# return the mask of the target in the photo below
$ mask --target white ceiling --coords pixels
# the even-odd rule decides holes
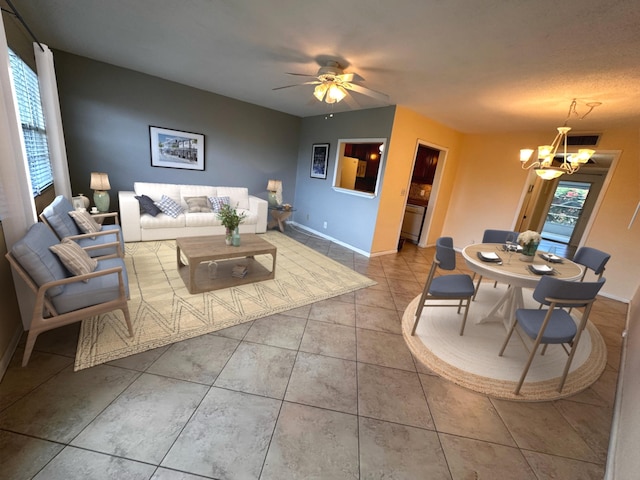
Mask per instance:
[[[572,98],[578,99],[578,114],[588,111],[587,102],[603,102],[584,119],[571,118],[568,125],[579,131],[598,131],[609,127],[640,126],[640,8],[637,0],[396,0],[317,0],[11,0],[39,40],[54,48],[168,79],[205,90],[302,117],[342,111],[350,108],[345,101],[331,107],[312,98],[312,85],[273,91],[273,88],[304,81],[285,72],[316,74],[319,60],[334,59],[347,65],[346,72],[356,72],[366,79],[361,85],[388,94],[391,104],[401,105],[465,133],[551,130],[565,122]],[[383,106],[364,96],[353,94],[361,108]]]

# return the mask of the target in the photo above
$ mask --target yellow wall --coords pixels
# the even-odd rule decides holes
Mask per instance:
[[[478,242],[485,228],[512,228],[519,211],[519,203],[529,172],[519,169],[518,150],[524,145],[538,145],[546,138],[542,133],[524,134],[464,135],[459,160],[461,166],[458,170],[442,234],[454,236],[455,247],[461,247],[474,241]],[[636,128],[605,130],[598,145],[597,150],[621,150],[622,154],[616,166],[599,211],[584,244],[611,253],[612,257],[607,265],[605,274],[607,281],[602,292],[620,300],[629,300],[640,284],[640,255],[637,250],[640,243],[640,219],[629,231],[627,227],[640,197],[640,131]]]
[[[433,214],[432,225],[427,243],[432,245],[441,232],[456,174],[460,144],[462,135],[454,130],[440,124],[403,107],[397,106],[386,159],[386,164],[375,231],[371,249],[371,255],[396,251],[412,170],[418,139],[438,146],[442,149],[447,149],[448,153],[442,176],[442,180],[437,199],[437,209]]]
[[[453,236],[456,249],[480,240],[486,228],[517,229],[517,220],[526,185],[531,182],[531,171],[521,170],[518,158],[520,147],[547,143],[550,132],[495,134],[463,134],[424,117],[403,107],[397,107],[389,147],[378,216],[371,251],[372,255],[395,251],[400,231],[412,166],[418,139],[448,150],[427,242],[431,246],[439,236]],[[640,199],[640,130],[636,128],[621,128],[604,131],[597,147],[599,151],[622,151],[597,214],[583,244],[608,252],[612,255],[605,272],[607,282],[603,288],[603,294],[627,302],[640,285],[640,253],[640,217],[630,230],[627,226]]]

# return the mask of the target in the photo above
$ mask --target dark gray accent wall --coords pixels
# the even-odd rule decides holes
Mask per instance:
[[[377,219],[380,197],[366,198],[335,191],[332,187],[338,140],[352,138],[387,138],[386,151],[388,151],[395,112],[395,106],[370,109],[303,118],[302,123],[296,188],[294,221],[365,252],[370,252]],[[310,169],[313,143],[330,143],[327,175],[327,179],[310,178]],[[390,167],[384,154],[381,180],[379,193],[384,186],[384,172]],[[287,190],[288,186],[283,183],[283,190]],[[328,228],[323,228],[326,221]]]
[[[60,51],[54,51],[54,56],[73,195],[83,193],[91,198],[93,192],[89,188],[90,174],[93,170],[107,172],[110,180],[112,209],[117,208],[117,191],[131,190],[135,181],[232,186],[246,186],[251,194],[266,198],[266,185],[269,178],[281,179],[286,188],[283,201],[293,204],[296,179],[301,122],[300,118],[130,70]],[[203,134],[205,138],[205,171],[151,167],[149,125]]]

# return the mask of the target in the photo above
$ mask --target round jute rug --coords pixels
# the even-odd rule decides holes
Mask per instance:
[[[514,395],[513,391],[524,368],[532,341],[516,329],[501,358],[497,355],[507,334],[505,326],[495,318],[483,323],[477,323],[479,319],[484,318],[505,291],[506,286],[502,285],[492,289],[493,283],[483,283],[475,300],[471,305],[464,335],[458,335],[463,316],[454,308],[424,307],[415,336],[410,335],[420,297],[416,297],[408,306],[403,314],[402,323],[403,336],[413,354],[430,370],[460,386],[497,398],[520,401],[549,401],[571,396],[587,388],[597,380],[606,366],[607,356],[605,343],[594,325],[589,321],[579,344],[567,379],[561,392],[556,391],[568,356],[560,345],[550,345],[544,355],[536,354],[519,395]],[[537,308],[538,304],[531,298],[531,291],[524,290],[525,308]],[[574,319],[582,313],[574,310]]]

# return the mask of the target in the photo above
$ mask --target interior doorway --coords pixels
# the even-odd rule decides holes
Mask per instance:
[[[441,173],[445,163],[447,151],[446,149],[423,141],[418,139],[416,146],[412,174],[410,181],[406,200],[405,213],[401,230],[401,238],[417,244],[422,247],[427,246],[432,216],[436,203]]]

